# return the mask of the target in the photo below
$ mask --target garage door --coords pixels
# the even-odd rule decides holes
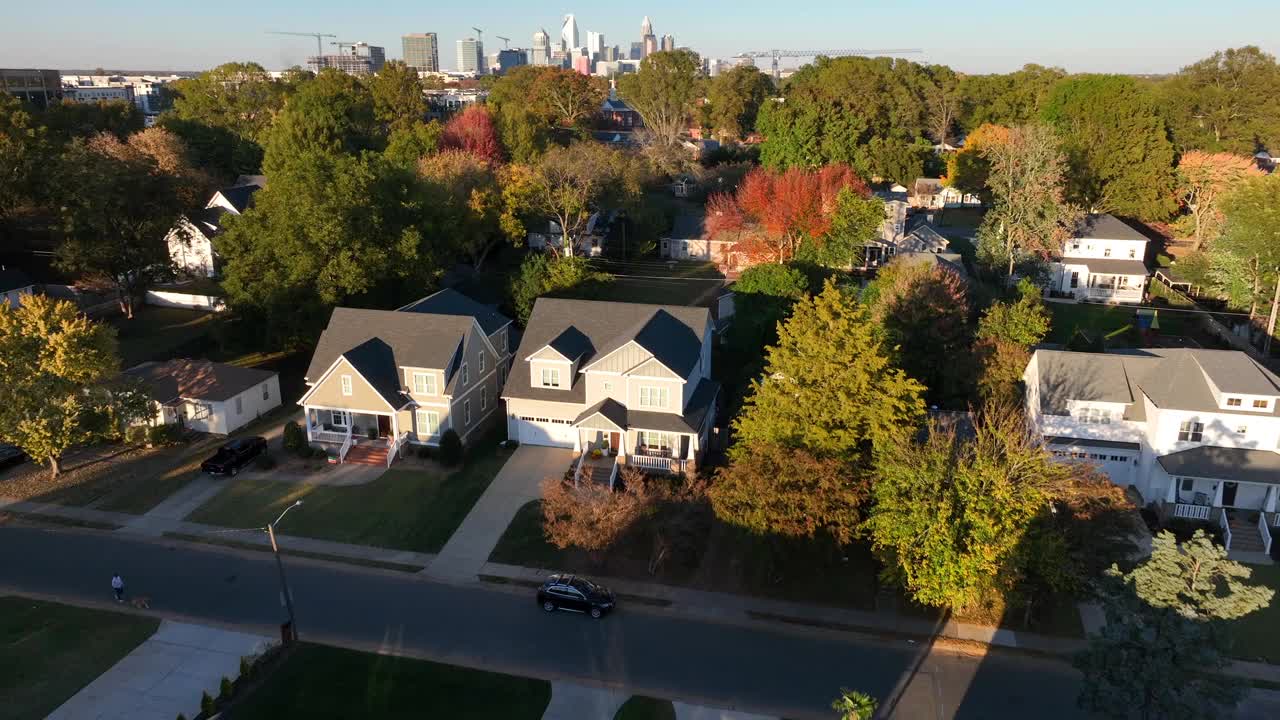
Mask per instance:
[[[576,429],[570,424],[572,420],[563,420],[520,416],[515,420],[518,427],[518,440],[523,444],[573,448]]]

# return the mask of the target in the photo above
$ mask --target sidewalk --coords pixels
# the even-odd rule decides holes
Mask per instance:
[[[448,581],[472,582],[520,508],[540,497],[540,484],[546,477],[561,477],[569,467],[572,457],[571,451],[565,449],[522,445],[513,453],[425,572],[429,576]]]

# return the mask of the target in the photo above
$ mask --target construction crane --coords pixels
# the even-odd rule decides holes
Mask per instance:
[[[920,49],[883,49],[873,50],[855,49],[833,50],[781,50],[775,49],[766,51],[751,51],[740,53],[733,57],[742,59],[767,58],[772,58],[772,74],[775,81],[780,81],[780,58],[787,57],[814,57],[818,56],[835,57],[866,55],[896,55],[919,54],[924,51]]]
[[[298,32],[276,31],[266,31],[267,34],[310,37],[316,38],[317,46],[317,56],[323,55],[322,46],[322,38],[331,37],[338,37],[334,34],[312,33]]]
[[[482,46],[483,44],[483,33],[484,31],[480,28],[472,26],[472,29],[477,32],[478,43]]]
[[[496,37],[504,42],[504,49],[509,49],[510,38],[498,35]]]
[[[339,54],[343,54],[344,48],[353,48],[359,43],[355,42],[335,41],[330,43],[330,44],[338,47]],[[354,54],[354,49],[351,53]]]

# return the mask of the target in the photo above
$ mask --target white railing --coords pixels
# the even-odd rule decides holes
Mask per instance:
[[[1130,288],[1114,289],[1106,287],[1091,287],[1089,288],[1082,288],[1083,293],[1077,291],[1077,297],[1093,300],[1130,301],[1140,301],[1142,298],[1142,289]]]
[[[392,442],[388,450],[386,460],[386,467],[389,468],[395,458],[397,453],[400,448],[408,439],[410,433],[407,431],[403,433]]]
[[[345,462],[345,458],[354,443],[350,429],[349,427],[343,439],[338,455],[340,464]]]
[[[1200,505],[1177,503],[1174,508],[1173,518],[1183,518],[1195,520],[1208,520],[1212,507],[1205,505]]]
[[[687,460],[660,456],[634,455],[629,455],[627,458],[627,464],[640,468],[645,469],[657,470],[667,472],[684,472]]]
[[[1258,528],[1262,541],[1265,555],[1270,556],[1271,551],[1272,539],[1270,530],[1266,522],[1266,513],[1262,511],[1259,515]]]
[[[574,467],[574,479],[575,487],[580,480],[582,473],[582,466],[586,459],[588,451],[584,450],[580,454],[577,462]]]
[[[313,426],[311,430],[311,440],[317,442],[322,442],[339,444],[344,442],[351,437],[351,432],[349,428],[344,432],[324,430],[317,427]]]
[[[1224,508],[1219,517],[1219,524],[1223,531],[1224,548],[1229,551],[1231,546],[1232,535],[1227,514]]]

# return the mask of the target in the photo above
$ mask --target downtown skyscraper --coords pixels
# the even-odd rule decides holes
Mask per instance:
[[[568,14],[564,16],[561,34],[561,41],[565,50],[571,50],[575,48],[581,47],[578,28],[574,14]]]
[[[436,72],[440,71],[439,64],[437,33],[411,33],[402,36],[402,49],[405,64],[418,71]]]
[[[641,59],[649,55],[658,50],[657,39],[653,32],[652,24],[648,16],[645,16],[642,22],[641,29],[641,40],[642,46]]]
[[[530,64],[535,65],[548,65],[551,61],[551,48],[550,37],[545,29],[539,29],[533,36],[533,42],[530,53]]]

